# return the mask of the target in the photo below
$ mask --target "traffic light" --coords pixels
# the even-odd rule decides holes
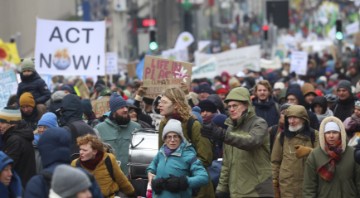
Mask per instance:
[[[342,40],[344,37],[342,30],[342,22],[339,18],[337,21],[336,19],[336,32],[335,36],[337,40]]]
[[[268,40],[268,34],[269,26],[267,25],[263,25],[262,28],[263,32],[263,36],[264,40]]]
[[[154,30],[150,30],[149,33],[150,38],[149,45],[149,49],[153,51],[158,49],[158,44],[156,40],[156,31]]]

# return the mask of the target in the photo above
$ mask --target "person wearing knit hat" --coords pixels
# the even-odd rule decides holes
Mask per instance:
[[[184,139],[181,123],[180,121],[174,119],[170,119],[165,126],[163,130],[162,138],[165,142],[166,136],[167,134],[173,132],[171,133],[176,133],[181,139],[182,142]],[[186,142],[186,139],[185,140]]]
[[[27,124],[33,128],[33,130],[35,130],[37,126],[37,123],[41,117],[46,111],[46,109],[45,105],[37,105],[31,92],[24,92],[20,97],[19,101],[20,109],[22,116],[23,120],[25,120]]]
[[[200,84],[198,87],[198,91],[197,89],[199,100],[201,101],[207,99],[207,97],[211,94],[215,93],[214,91],[209,84],[205,83],[204,84]]]
[[[21,115],[21,113],[19,109],[9,109],[5,108],[0,110],[0,123],[3,122],[12,124],[20,122],[22,118]],[[1,128],[0,130],[1,132]]]
[[[26,58],[20,63],[21,71],[22,72],[30,71],[33,72],[35,71],[35,66],[34,61],[30,58]]]
[[[22,197],[22,191],[21,181],[18,175],[13,169],[13,160],[7,155],[2,151],[0,151],[0,193],[1,197],[8,198],[13,197],[15,198]]]
[[[346,118],[351,116],[351,115],[354,111],[354,106],[355,98],[353,94],[352,93],[351,85],[350,81],[346,80],[340,80],[337,86],[336,93],[338,97],[338,99],[333,106],[331,110],[333,111],[335,117],[337,117],[341,120],[344,121]]]
[[[21,108],[25,107],[29,107],[34,108],[36,104],[33,96],[32,93],[28,92],[24,92],[20,97],[19,102],[19,104]]]
[[[315,87],[310,83],[304,83],[301,88],[301,90],[303,94],[305,101],[308,104],[306,105],[311,105],[314,99],[317,95],[315,92]]]
[[[68,165],[58,165],[55,169],[51,182],[51,187],[49,195],[49,198],[73,198],[71,197],[80,198],[90,198],[93,196],[89,190],[91,183],[87,175],[82,171],[76,168],[74,168]]]
[[[127,107],[127,103],[126,102],[121,96],[116,93],[113,93],[110,98],[109,104],[110,106],[110,111],[113,113],[117,112],[116,111],[125,107]]]

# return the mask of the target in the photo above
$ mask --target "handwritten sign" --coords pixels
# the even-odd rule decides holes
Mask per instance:
[[[104,96],[99,99],[95,100],[92,101],[93,112],[94,111],[96,118],[99,118],[103,116],[103,114],[109,111],[110,111],[109,100],[110,102],[110,96]]]
[[[145,58],[143,74],[143,86],[148,88],[147,89],[145,97],[154,98],[163,92],[162,91],[168,87],[173,86],[180,86],[180,83],[183,82],[190,85],[191,80],[192,68],[192,64],[190,63],[171,60],[153,56],[146,56]]]
[[[11,95],[16,94],[18,85],[16,76],[14,72],[15,71],[6,71],[8,72],[0,73],[0,109],[3,109],[6,105],[8,100]]]

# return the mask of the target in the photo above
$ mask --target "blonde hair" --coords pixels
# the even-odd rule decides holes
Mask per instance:
[[[177,112],[180,116],[182,118],[185,120],[189,118],[191,115],[191,108],[187,101],[185,94],[181,89],[176,87],[171,87],[173,88],[168,88],[164,91],[163,96],[167,97],[172,103],[178,107],[177,110]]]
[[[97,136],[89,134],[86,134],[86,135],[78,137],[77,140],[77,145],[79,146],[84,145],[90,143],[92,149],[99,151],[104,152],[104,145],[100,139]]]

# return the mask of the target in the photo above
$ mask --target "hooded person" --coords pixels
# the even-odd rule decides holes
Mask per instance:
[[[311,105],[311,111],[315,113],[320,123],[323,119],[330,116],[333,116],[333,112],[328,108],[327,99],[323,96],[316,96],[313,101]]]
[[[45,104],[48,99],[49,101],[51,94],[51,93],[48,88],[48,87],[45,82],[39,75],[36,71],[35,69],[35,65],[33,60],[29,58],[26,58],[20,63],[21,71],[20,75],[21,81],[18,86],[17,91],[17,96],[19,99],[21,95],[25,92],[30,92],[33,96],[36,104]]]
[[[320,147],[313,149],[308,158],[305,164],[303,190],[303,197],[306,198],[310,197],[327,198],[336,198],[340,197],[355,198],[360,196],[360,165],[355,162],[353,154],[354,154],[354,148],[347,145],[347,135],[343,124],[341,120],[333,116],[331,116],[324,119],[320,125],[319,136]]]
[[[62,164],[70,164],[71,160],[71,135],[66,129],[58,127],[53,128],[49,128],[41,137],[38,143],[38,148],[41,158],[43,169],[40,174],[36,175],[30,179],[26,186],[25,190],[24,197],[29,198],[48,198],[52,178],[55,168]],[[94,197],[102,197],[101,191],[95,181],[91,188]],[[87,175],[90,176],[90,174]]]
[[[341,120],[344,121],[346,118],[351,116],[354,110],[354,103],[356,99],[352,93],[351,85],[350,81],[346,80],[341,80],[337,85],[336,92],[337,97],[338,95],[338,99],[332,107],[331,111],[333,111],[335,117],[337,117]]]
[[[17,198],[22,196],[22,188],[21,181],[17,173],[13,170],[12,166],[13,164],[13,160],[3,152],[1,150],[0,153],[0,193],[1,197],[6,198]]]
[[[192,197],[192,190],[196,189],[207,184],[208,182],[208,175],[204,167],[200,161],[196,156],[196,152],[193,146],[188,142],[184,136],[182,128],[182,124],[180,121],[173,119],[169,119],[163,129],[162,138],[164,142],[159,151],[150,164],[147,169],[149,185],[152,189],[153,197],[165,198],[170,197]]]
[[[49,101],[47,107],[48,105],[48,111],[51,112],[55,113],[56,114],[59,109],[60,109],[63,98],[68,94],[64,92],[66,91],[60,90],[58,90],[56,91],[51,95],[51,99]],[[58,116],[60,116],[59,114]]]
[[[82,171],[76,168],[63,164],[65,165],[58,165],[54,171],[53,176],[51,183],[51,188],[49,194],[49,198],[73,198],[71,197],[78,198],[92,198],[92,194],[89,189],[91,185],[90,181],[86,174]]]
[[[71,135],[72,139],[72,143],[71,147],[72,153],[78,153],[79,149],[76,144],[76,138],[83,135],[88,134],[95,134],[95,132],[92,127],[82,120],[83,114],[83,110],[81,102],[81,99],[77,96],[73,94],[68,94],[63,98],[62,103],[60,110],[61,115],[59,125],[60,125],[68,131]]]
[[[276,137],[271,155],[271,163],[273,171],[273,185],[275,193],[275,197],[302,197],[302,191],[304,166],[304,162],[312,149],[318,146],[318,136],[316,131],[309,126],[309,118],[306,109],[300,105],[290,105],[285,112],[285,117],[284,130],[277,135]]]

